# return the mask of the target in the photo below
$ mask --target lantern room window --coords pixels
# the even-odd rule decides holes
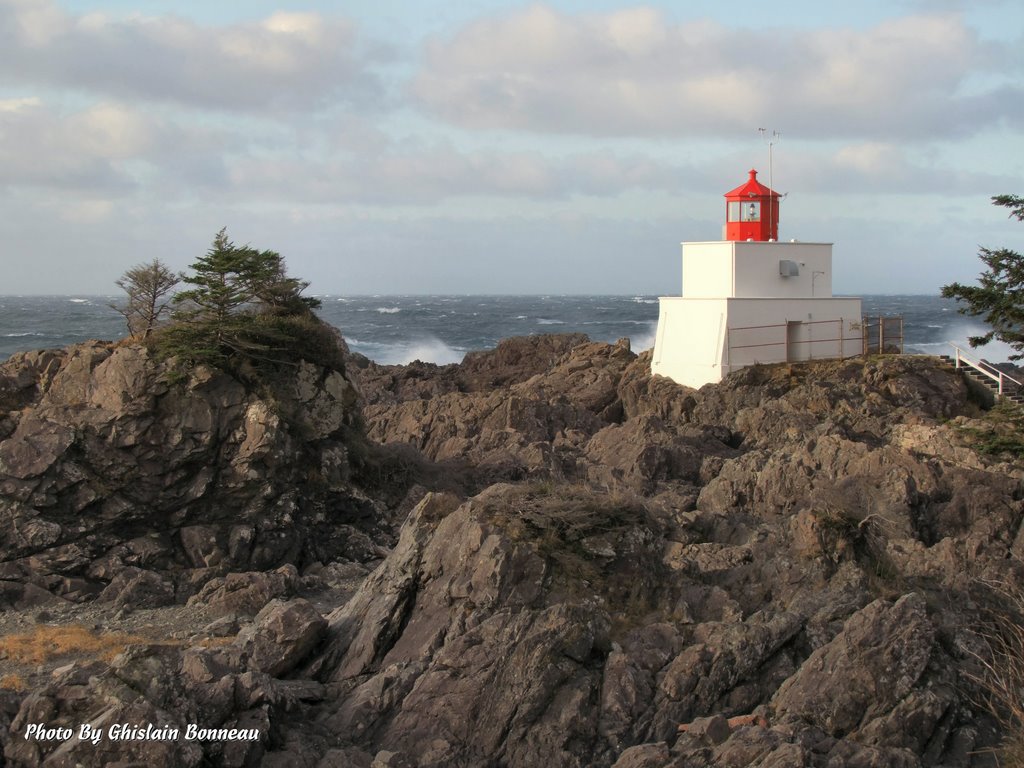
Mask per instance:
[[[733,201],[728,202],[727,220],[730,222],[756,222],[760,221],[760,201],[743,202]]]

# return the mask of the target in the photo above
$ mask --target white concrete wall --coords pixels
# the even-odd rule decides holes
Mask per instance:
[[[813,243],[755,242],[736,242],[735,247],[734,297],[804,298],[832,296],[832,244]],[[794,277],[781,277],[778,264],[782,260],[790,260],[798,263],[799,275]]]
[[[794,299],[737,299],[729,299],[727,311],[729,334],[722,367],[723,375],[751,364],[851,357],[862,353],[862,308],[860,298]],[[788,322],[801,322],[794,337],[787,344],[787,326]]]
[[[730,372],[752,364],[786,362],[787,358],[794,361],[856,356],[862,353],[861,300],[857,298],[794,299],[736,298],[699,299],[675,297],[661,297],[659,323],[652,362],[652,373],[666,376],[681,384],[697,388],[707,383],[719,381]],[[806,323],[794,328],[795,333],[787,344],[787,325],[789,321]]]
[[[734,243],[729,241],[682,243],[682,295],[687,298],[725,298],[733,295],[734,251]]]
[[[716,241],[682,243],[682,295],[687,298],[757,297],[776,298],[827,298],[832,296],[832,245],[824,243],[752,242]],[[792,277],[780,276],[779,263],[782,259],[798,263],[799,275]]]
[[[727,299],[685,299],[678,297],[662,297],[660,301],[659,320],[652,361],[652,373],[668,377],[681,384],[697,388],[708,382],[721,380],[726,336]]]

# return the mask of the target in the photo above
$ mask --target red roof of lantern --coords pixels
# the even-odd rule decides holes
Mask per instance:
[[[752,168],[749,172],[749,179],[743,184],[725,194],[726,198],[770,196],[779,197],[779,194],[768,187],[760,183],[757,179],[757,171]]]

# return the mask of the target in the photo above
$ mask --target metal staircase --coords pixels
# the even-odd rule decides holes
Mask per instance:
[[[1024,383],[1001,370],[994,365],[983,360],[976,360],[967,355],[958,347],[952,344],[954,355],[943,355],[939,357],[959,370],[963,370],[965,375],[992,392],[997,399],[1012,402],[1019,405],[1024,404]]]

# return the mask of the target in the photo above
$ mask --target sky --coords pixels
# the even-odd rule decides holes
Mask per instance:
[[[427,3],[410,0],[275,2],[268,0],[0,0],[0,294],[107,294],[126,268],[158,258],[182,271],[204,253],[222,226],[234,242],[276,251],[315,294],[679,294],[681,277],[680,242],[720,239],[727,191],[744,182],[750,167],[782,194],[779,238],[834,243],[834,291],[841,294],[934,293],[951,281],[972,282],[981,270],[978,246],[1024,248],[1024,226],[990,203],[992,194],[1024,194],[1024,14],[1018,0],[862,0],[857,3],[787,2],[752,4],[559,0],[536,4],[491,0]]]

